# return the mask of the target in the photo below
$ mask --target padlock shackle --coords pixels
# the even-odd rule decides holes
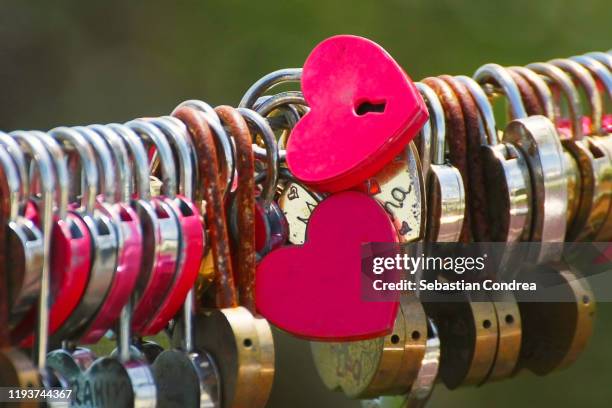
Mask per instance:
[[[554,84],[558,86],[566,98],[568,105],[570,117],[572,124],[572,136],[574,140],[583,140],[583,135],[581,119],[583,113],[580,101],[580,96],[577,89],[573,83],[571,78],[561,69],[549,63],[533,63],[527,65],[527,68],[550,79]],[[560,112],[555,111],[555,118],[559,119]]]
[[[35,165],[40,182],[42,209],[40,213],[40,229],[42,233],[43,248],[42,255],[43,256],[40,280],[40,289],[38,303],[38,313],[35,348],[33,350],[35,363],[41,370],[45,369],[49,337],[50,273],[50,261],[51,235],[53,223],[53,202],[55,194],[55,173],[52,160],[44,144],[37,139],[30,136],[28,132],[22,131],[15,131],[10,134],[28,154]]]
[[[420,135],[420,158],[422,169],[423,174],[426,176],[429,170],[432,158],[432,146],[433,130],[431,122],[432,119],[430,115],[429,118],[424,124],[419,133]],[[426,92],[425,87],[427,86],[420,82],[416,82],[415,86],[423,98],[424,98],[423,94]],[[428,111],[430,110],[428,107]]]
[[[163,134],[157,127],[143,119],[136,119],[125,124],[136,132],[144,141],[153,143],[159,156],[160,160],[162,176],[163,193],[170,198],[175,198],[177,189],[176,188],[177,184],[176,169],[171,148]]]
[[[265,145],[266,153],[266,179],[264,183],[262,194],[264,207],[266,210],[270,208],[276,192],[276,187],[278,183],[279,152],[274,133],[267,120],[258,113],[250,109],[244,108],[237,108],[238,112],[242,115],[250,126],[257,130],[252,135],[260,134]]]
[[[486,64],[477,69],[473,76],[473,79],[484,87],[487,84],[500,87],[508,100],[512,118],[515,119],[524,118],[528,116],[522,100],[520,92],[518,87],[509,73],[501,65],[489,63],[491,64]]]
[[[18,200],[14,204],[17,210],[17,214],[20,214],[25,208],[26,203],[25,200],[29,195],[29,186],[30,186],[28,173],[25,156],[18,143],[6,133],[0,131],[0,145],[4,146],[13,159],[20,182]]]
[[[612,73],[608,70],[604,64],[592,57],[582,55],[580,56],[576,56],[568,58],[579,63],[586,68],[593,74],[595,75],[600,82],[605,87],[609,100],[612,101]]]
[[[238,106],[240,108],[253,108],[258,98],[274,87],[281,84],[291,82],[300,82],[302,77],[302,68],[287,68],[271,72],[258,80],[245,92]]]
[[[253,109],[268,121],[271,127],[272,123],[268,117],[274,110],[279,109],[288,110],[292,116],[292,121],[287,124],[292,128],[299,121],[300,117],[299,112],[295,109],[295,105],[304,107],[307,112],[309,109],[301,91],[288,91],[272,95],[259,98]],[[254,142],[253,145],[254,155],[259,159],[263,160],[267,160],[267,150],[262,148]],[[279,161],[285,161],[286,157],[286,149],[279,149]],[[280,140],[276,143],[279,145]]]
[[[137,197],[146,201],[150,200],[150,179],[148,159],[146,151],[141,141],[133,130],[122,124],[113,123],[108,125],[111,129],[115,131],[122,140],[134,163],[133,167],[135,180],[135,188]],[[128,186],[130,198],[133,194],[131,180]]]
[[[432,143],[432,164],[441,165],[445,164],[446,142],[446,123],[444,109],[435,91],[428,85],[421,82],[414,83],[422,96],[429,110],[429,118],[428,123],[433,123],[433,129],[431,145]]]
[[[610,53],[600,52],[590,52],[583,55],[590,57],[591,57],[595,59],[606,66],[608,70],[612,70],[612,56]]]
[[[467,88],[471,95],[475,103],[480,115],[479,120],[482,120],[484,129],[484,135],[481,131],[481,144],[487,144],[494,146],[499,143],[495,118],[492,106],[488,97],[480,85],[473,79],[467,76],[462,75],[454,77]]]
[[[271,127],[278,123],[282,125],[286,125],[289,128],[293,128],[305,113],[309,112],[310,109],[305,100],[301,91],[286,91],[272,95],[265,95],[257,99],[256,103],[254,104],[253,109],[265,117],[275,110],[281,111],[285,117],[283,122],[269,118]]]
[[[131,195],[132,168],[129,163],[129,158],[127,150],[120,136],[112,129],[107,125],[94,124],[87,127],[96,132],[107,144],[114,159],[113,161],[116,165],[120,183],[120,187],[116,188],[115,197],[116,201],[129,202]]]
[[[99,172],[101,185],[98,193],[101,193],[106,201],[110,203],[114,203],[116,198],[116,176],[113,156],[100,135],[91,129],[81,126],[77,126],[73,128],[80,133],[85,138],[92,148],[98,160],[96,162],[99,167]]]
[[[308,106],[301,91],[286,91],[277,94],[258,99],[258,102],[253,109],[262,116],[265,117],[275,110],[287,105],[297,105]]]
[[[84,191],[82,191],[81,205],[90,215],[94,211],[99,179],[96,163],[96,157],[92,149],[87,141],[80,133],[73,129],[61,126],[53,129],[48,132],[51,137],[60,142],[64,149],[76,150],[79,157],[81,166],[85,174],[85,180]]]
[[[5,145],[0,145],[0,166],[2,166],[4,177],[8,190],[9,196],[6,198],[8,202],[8,220],[13,221],[18,218],[19,212],[17,203],[19,202],[21,193],[20,190],[20,177],[14,161]],[[4,213],[4,208],[2,210]]]
[[[50,154],[51,160],[53,161],[56,179],[56,211],[59,219],[65,220],[67,218],[69,197],[70,179],[64,153],[58,142],[43,132],[39,131],[28,131],[29,135],[38,139],[45,147]]]
[[[514,66],[506,68],[522,76],[532,87],[536,93],[545,115],[547,117],[554,122],[555,118],[555,110],[552,92],[542,77],[533,71],[521,66]]]
[[[170,145],[175,147],[175,151],[177,152],[179,168],[178,175],[178,193],[189,200],[193,199],[193,182],[195,173],[194,168],[194,162],[195,152],[193,146],[189,137],[187,128],[182,121],[170,116],[165,116],[160,118],[152,118],[148,120],[160,129]]]
[[[222,190],[219,184],[219,169],[214,142],[207,120],[197,109],[186,106],[174,110],[173,116],[184,122],[189,132],[196,150],[199,169],[199,174],[197,196],[206,202],[206,209],[205,216],[211,236],[210,240],[215,268],[214,280],[215,284],[215,306],[222,308],[232,308],[237,306],[237,296],[231,259],[229,240]]]
[[[198,100],[188,100],[181,103],[171,112],[172,117],[176,111],[182,107],[190,107],[202,113],[204,118],[212,132],[212,134],[215,139],[217,150],[217,154],[221,153],[225,165],[221,175],[225,175],[225,187],[222,194],[225,196],[230,192],[234,181],[235,165],[234,156],[235,158],[235,149],[222,124],[218,116],[212,107],[204,101]],[[221,152],[218,151],[220,147]],[[197,173],[197,165],[196,170]]]
[[[549,62],[569,74],[572,78],[577,80],[587,97],[590,112],[591,124],[590,134],[596,134],[602,127],[603,107],[603,96],[599,90],[593,77],[589,71],[577,62],[570,59],[561,58],[559,59],[554,59]]]

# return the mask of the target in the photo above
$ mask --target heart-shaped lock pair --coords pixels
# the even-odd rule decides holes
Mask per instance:
[[[384,49],[372,41],[357,36],[341,35],[326,39],[312,51],[304,65],[301,85],[304,97],[311,109],[297,124],[293,130],[287,146],[287,164],[296,178],[316,189],[331,192],[347,189],[358,184],[376,173],[405,148],[406,144],[414,138],[429,116],[423,101],[409,77]]]
[[[297,336],[315,340],[351,340],[364,339],[386,334],[392,329],[398,306],[397,302],[366,302],[361,299],[361,244],[371,242],[398,242],[397,232],[385,210],[372,198],[362,193],[350,191],[332,195],[321,202],[312,213],[306,231],[306,241],[304,245],[279,248],[266,256],[258,266],[256,277],[256,295],[258,311],[276,326]]]

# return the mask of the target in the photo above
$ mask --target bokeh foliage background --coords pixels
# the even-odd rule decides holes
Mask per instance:
[[[57,125],[123,121],[139,116],[167,114],[181,100],[198,97],[212,104],[237,104],[243,91],[260,76],[277,68],[301,66],[309,51],[319,41],[332,34],[348,33],[366,36],[382,44],[415,80],[436,74],[470,74],[483,63],[522,64],[594,50],[606,50],[612,47],[611,0],[572,0],[464,1],[460,0],[298,1],[62,1],[5,1],[0,2],[0,128],[6,130],[21,128],[47,129]],[[503,383],[449,392],[439,385],[431,402],[431,407],[512,407],[520,405],[569,406],[610,406],[612,399],[610,367],[612,363],[609,338],[612,334],[612,306],[601,304],[595,334],[588,351],[571,369],[542,378],[528,375]],[[278,368],[271,407],[354,407],[359,405],[324,389],[316,377],[307,344],[276,332]]]

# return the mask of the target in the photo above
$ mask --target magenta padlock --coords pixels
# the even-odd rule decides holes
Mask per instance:
[[[157,241],[154,250],[155,256],[151,257],[145,269],[141,275],[137,286],[134,312],[132,318],[132,328],[135,334],[141,334],[147,323],[157,316],[177,278],[181,271],[179,267],[181,260],[180,251],[181,247],[182,233],[179,215],[174,209],[172,204],[167,197],[161,196],[150,197],[150,193],[143,190],[144,186],[139,191],[140,201],[146,195],[154,209],[156,218],[154,224],[144,227],[151,235],[155,235]],[[158,128],[144,120],[138,119],[125,124],[132,132],[128,138],[124,138],[134,157],[138,157],[139,180],[143,178],[149,167],[148,158],[143,141],[151,141],[151,135],[155,135],[155,146],[159,154],[159,144],[163,143],[171,151],[165,139]],[[161,172],[164,192],[176,191],[176,169],[172,160],[161,160]],[[132,136],[135,132],[139,140],[134,141]],[[144,159],[146,164],[139,163]]]
[[[348,35],[338,35],[330,38],[317,45],[305,61],[301,81],[302,91],[310,109],[293,128],[287,146],[287,164],[296,178],[316,190],[332,192],[348,189],[374,175],[403,150],[408,143],[415,137],[428,118],[426,106],[412,81],[392,57],[379,45],[365,38]]]
[[[204,231],[199,212],[192,201],[193,194],[194,166],[192,159],[195,155],[188,131],[184,124],[174,117],[164,117],[150,120],[162,133],[149,135],[155,145],[160,161],[174,160],[170,145],[174,146],[179,162],[178,192],[168,189],[165,200],[174,211],[181,227],[181,238],[179,249],[179,257],[174,281],[163,302],[146,324],[138,331],[141,336],[153,335],[164,329],[170,319],[174,317],[184,303],[188,293],[193,287],[197,277],[205,246]]]
[[[81,299],[88,281],[92,254],[90,233],[83,221],[76,215],[68,211],[68,199],[69,177],[64,154],[59,144],[45,133],[36,131],[25,132],[15,131],[11,135],[24,141],[34,138],[41,142],[49,153],[53,161],[56,177],[56,189],[57,195],[51,243],[51,295],[52,301],[49,312],[49,333],[53,334],[59,328],[72,312]],[[34,331],[37,310],[34,306],[24,319],[12,330],[11,337],[15,343],[21,340],[21,346],[27,348],[32,347],[34,340]],[[26,210],[26,214],[31,221],[39,225],[39,213],[34,203],[30,201],[30,209]]]
[[[107,126],[93,125],[86,128],[77,128],[89,142],[98,156],[101,171],[103,175],[105,196],[98,196],[98,205],[113,221],[119,242],[117,254],[117,263],[113,283],[104,302],[81,336],[80,342],[86,344],[97,343],[119,318],[121,311],[130,299],[138,278],[142,254],[142,232],[138,216],[129,204],[129,196],[126,192],[125,186],[130,182],[132,174],[126,149],[120,137]]]
[[[125,195],[125,190],[116,186],[118,179],[120,187],[124,187],[131,178],[131,172],[126,150],[118,135],[109,128],[101,125],[94,125],[87,128],[79,127],[74,128],[81,133],[91,145],[97,157],[103,187],[103,193],[97,197],[97,208],[111,219],[118,240],[117,257],[114,278],[105,300],[93,318],[82,332],[79,341],[84,344],[92,344],[97,342],[115,323],[118,319],[122,309],[129,300],[137,281],[140,269],[142,253],[142,233],[138,216],[127,201],[129,197]],[[110,150],[106,143],[110,145]]]
[[[296,336],[314,340],[337,341],[365,339],[387,334],[392,330],[398,307],[397,302],[368,302],[361,299],[361,247],[363,243],[376,242],[398,243],[398,235],[394,225],[384,209],[375,199],[363,193],[349,191],[331,195],[318,204],[310,217],[306,232],[306,242],[302,245],[283,247],[270,252],[257,267],[255,291],[258,311],[274,325]]]

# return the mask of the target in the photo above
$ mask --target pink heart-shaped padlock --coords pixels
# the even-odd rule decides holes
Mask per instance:
[[[297,124],[292,131],[287,146],[287,163],[295,177],[317,190],[334,192],[350,188],[376,173],[405,148],[406,144],[414,138],[429,116],[424,102],[409,77],[387,52],[379,45],[367,39],[355,36],[342,35],[329,38],[318,45],[311,53],[304,64],[301,85],[304,96],[311,109]]]
[[[256,277],[256,299],[258,311],[273,324],[294,335],[310,339],[335,341],[365,339],[389,333],[392,329],[398,306],[397,302],[367,302],[361,299],[362,244],[372,242],[398,242],[397,233],[389,217],[381,206],[372,198],[360,192],[348,191],[329,196],[316,207],[312,214],[307,227],[305,244],[300,246],[286,246],[273,251],[266,256],[258,266]]]

